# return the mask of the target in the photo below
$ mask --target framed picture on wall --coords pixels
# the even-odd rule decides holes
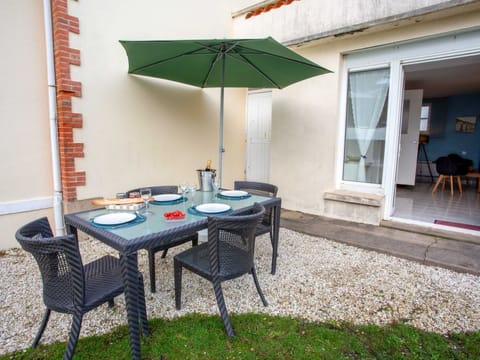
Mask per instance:
[[[459,132],[472,133],[475,131],[476,121],[476,117],[474,116],[465,116],[463,117],[456,117],[456,131]]]

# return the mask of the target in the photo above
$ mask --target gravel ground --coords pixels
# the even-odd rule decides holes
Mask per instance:
[[[478,276],[459,273],[440,268],[426,266],[406,260],[333,242],[325,239],[304,235],[282,228],[280,232],[280,242],[277,275],[270,275],[271,248],[268,234],[257,240],[256,256],[257,273],[269,306],[263,308],[250,275],[224,283],[224,293],[229,311],[265,313],[280,315],[296,316],[315,321],[335,320],[363,324],[385,324],[397,321],[402,321],[424,330],[440,333],[480,330],[480,280]],[[41,282],[36,263],[30,255],[19,249],[12,249],[0,258],[0,355],[28,347],[36,334],[44,310],[41,292]],[[164,260],[157,253],[157,293],[151,294],[149,290],[148,264],[145,250],[139,253],[139,265],[145,275],[147,311],[149,318],[161,317],[171,318],[194,312],[217,314],[218,310],[210,283],[184,270],[183,285],[182,311],[175,310],[173,283],[173,255],[190,245],[186,244],[170,251]],[[122,295],[116,300],[114,309],[110,309],[105,305],[84,315],[81,336],[107,332],[114,326],[126,324],[124,300]],[[67,341],[71,317],[53,312],[41,342],[48,343],[58,340]],[[84,263],[114,251],[97,241],[88,239],[81,242],[80,247]]]

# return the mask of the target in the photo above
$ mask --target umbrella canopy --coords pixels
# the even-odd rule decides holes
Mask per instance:
[[[208,87],[221,87],[220,122],[219,167],[218,175],[221,182],[222,170],[223,136],[224,87],[275,88],[280,89],[299,81],[315,76],[330,72],[330,71],[303,57],[269,37],[261,39],[160,40],[132,41],[120,41],[127,53],[129,64],[129,73],[170,80],[203,88]]]

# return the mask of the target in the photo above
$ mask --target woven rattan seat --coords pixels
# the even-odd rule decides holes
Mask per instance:
[[[161,258],[165,258],[167,254],[169,248],[180,245],[187,242],[192,241],[192,246],[196,246],[198,243],[198,234],[196,231],[195,233],[180,237],[171,242],[170,241],[168,245],[164,245],[151,248],[148,249],[149,268],[150,282],[150,289],[152,293],[156,293],[156,285],[155,254],[160,251],[163,251]],[[178,194],[178,187],[174,185],[165,185],[163,186],[153,186],[149,187],[151,190],[152,195],[171,194]],[[133,192],[139,192],[140,188],[136,189],[132,189],[127,192],[127,197]]]
[[[183,267],[212,282],[220,314],[228,336],[235,336],[230,322],[221,286],[221,282],[239,277],[247,273],[251,273],[263,304],[267,307],[267,302],[260,287],[254,265],[255,231],[257,226],[263,217],[265,210],[262,205],[255,203],[253,207],[247,211],[237,214],[228,216],[208,217],[208,242],[189,249],[179,254],[174,257],[175,299],[177,309],[181,309],[182,271]]]
[[[115,297],[123,293],[124,289],[119,259],[112,256],[104,256],[84,266],[81,257],[76,236],[72,235],[54,237],[47,218],[43,217],[25,225],[16,232],[16,238],[24,250],[32,254],[38,265],[42,276],[43,288],[43,297],[46,308],[40,327],[31,347],[37,346],[48,322],[52,310],[73,315],[68,343],[63,358],[72,359],[80,333],[83,315],[87,312],[106,302],[112,307]],[[142,330],[147,333],[147,322],[142,274],[138,272],[138,286],[139,320],[142,325]]]

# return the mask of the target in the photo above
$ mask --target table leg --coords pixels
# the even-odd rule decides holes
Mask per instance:
[[[474,179],[476,180],[476,184],[477,192],[480,192],[480,173],[469,173],[466,175],[467,179]]]
[[[120,256],[120,260],[122,268],[122,274],[124,285],[126,308],[130,339],[130,350],[132,359],[136,360],[140,360],[140,335],[138,311],[139,311],[138,294],[138,264],[137,253],[125,255],[121,254]]]
[[[280,224],[280,220],[281,204],[279,204],[273,207],[273,246],[272,257],[271,274],[275,276],[276,270],[276,265],[278,253],[279,231]]]
[[[75,235],[75,236],[78,240],[78,232],[77,228],[69,224],[66,224],[66,230],[67,234],[70,234]]]

